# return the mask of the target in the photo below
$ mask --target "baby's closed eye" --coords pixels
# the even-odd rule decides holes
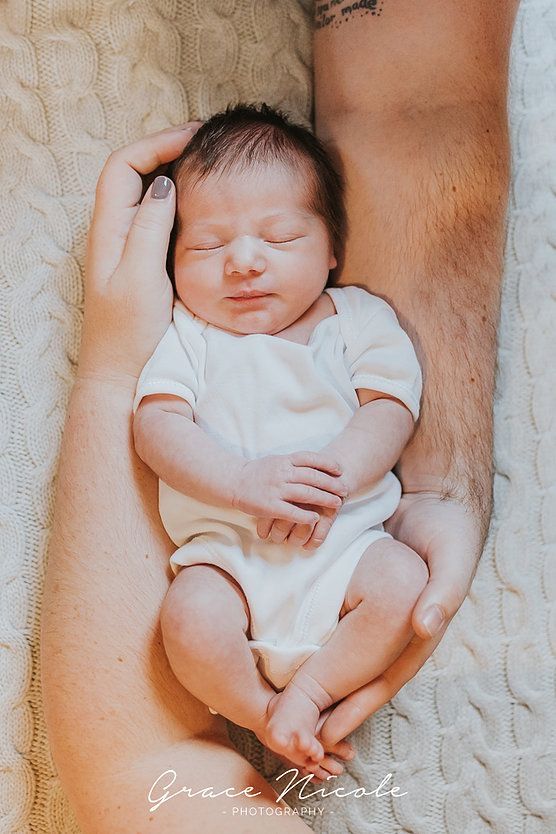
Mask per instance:
[[[272,245],[282,245],[292,243],[306,236],[304,235],[295,235],[279,236],[274,236],[261,239],[264,243]],[[221,242],[209,242],[207,243],[197,244],[185,248],[191,251],[215,251],[229,244]]]
[[[298,236],[283,237],[269,238],[265,239],[264,243],[275,244],[284,244],[293,242],[300,239],[306,236],[302,235],[296,235]]]
[[[191,251],[211,251],[216,250],[221,248],[225,244],[219,243],[211,243],[209,244],[199,245],[187,247],[185,248]]]

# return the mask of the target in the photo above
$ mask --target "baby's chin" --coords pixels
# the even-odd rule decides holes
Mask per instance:
[[[283,323],[277,320],[276,315],[271,315],[269,310],[261,309],[261,304],[257,305],[259,309],[247,309],[248,302],[243,307],[243,302],[239,302],[237,310],[232,310],[226,314],[222,314],[222,311],[199,310],[197,311],[186,304],[189,310],[211,325],[238,335],[267,334],[277,333],[286,328],[291,322]]]

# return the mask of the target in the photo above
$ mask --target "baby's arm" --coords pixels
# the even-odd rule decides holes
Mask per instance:
[[[382,392],[366,389],[357,389],[360,406],[342,432],[322,450],[334,455],[342,467],[349,496],[374,484],[382,479],[395,465],[413,433],[414,420],[410,411],[400,400]],[[337,511],[329,511],[322,514],[304,546],[308,548],[317,547],[324,541],[337,515]]]
[[[182,397],[166,394],[144,396],[136,411],[133,426],[135,448],[140,458],[171,488],[209,504],[224,507],[232,507],[246,513],[264,517],[270,516],[289,520],[294,523],[315,524],[320,516],[314,510],[304,509],[297,504],[303,503],[333,509],[340,506],[347,490],[340,476],[341,471],[333,457],[325,452],[298,452],[288,455],[273,455],[253,460],[229,453],[195,423],[191,407]]]
[[[142,399],[135,414],[133,425],[134,444],[138,455],[155,473],[158,477],[175,490],[185,494],[193,495],[201,501],[219,506],[230,506],[233,499],[233,485],[244,460],[226,452],[193,421],[193,410],[187,401],[174,395],[157,394],[146,396]]]
[[[379,480],[393,468],[412,435],[414,427],[414,419],[408,408],[399,400],[387,394],[367,389],[357,389],[360,406],[342,432],[322,450],[333,454],[342,466],[344,480],[350,495],[368,487]]]
[[[414,419],[408,408],[397,399],[382,392],[366,389],[357,389],[360,406],[342,432],[320,451],[336,458],[342,469],[342,477],[347,489],[347,497],[377,482],[394,466],[413,433]],[[258,519],[257,530],[260,537],[278,543],[287,540],[307,548],[319,547],[326,537],[336,517],[338,508],[322,510],[318,523],[314,527],[299,524],[293,525],[286,520]]]

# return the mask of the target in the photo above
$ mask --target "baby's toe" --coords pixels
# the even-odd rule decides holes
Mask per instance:
[[[306,754],[310,760],[316,763],[320,763],[324,756],[324,749],[318,740],[313,736],[309,734],[303,734],[302,740],[300,737],[300,747]]]

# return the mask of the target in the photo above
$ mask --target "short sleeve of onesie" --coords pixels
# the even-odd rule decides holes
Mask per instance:
[[[180,302],[176,302],[173,313],[173,320],[150,358],[144,367],[139,378],[133,405],[134,414],[142,398],[152,394],[171,394],[183,398],[194,410],[199,388],[199,380],[202,364],[202,352],[203,342],[199,328],[195,322],[192,314],[187,312]]]
[[[345,358],[348,366],[353,387],[380,391],[394,396],[406,405],[416,421],[419,415],[422,381],[421,370],[411,340],[399,324],[396,314],[390,305],[382,299],[358,287],[345,286],[342,293],[344,320],[348,323],[344,335],[346,346]]]

